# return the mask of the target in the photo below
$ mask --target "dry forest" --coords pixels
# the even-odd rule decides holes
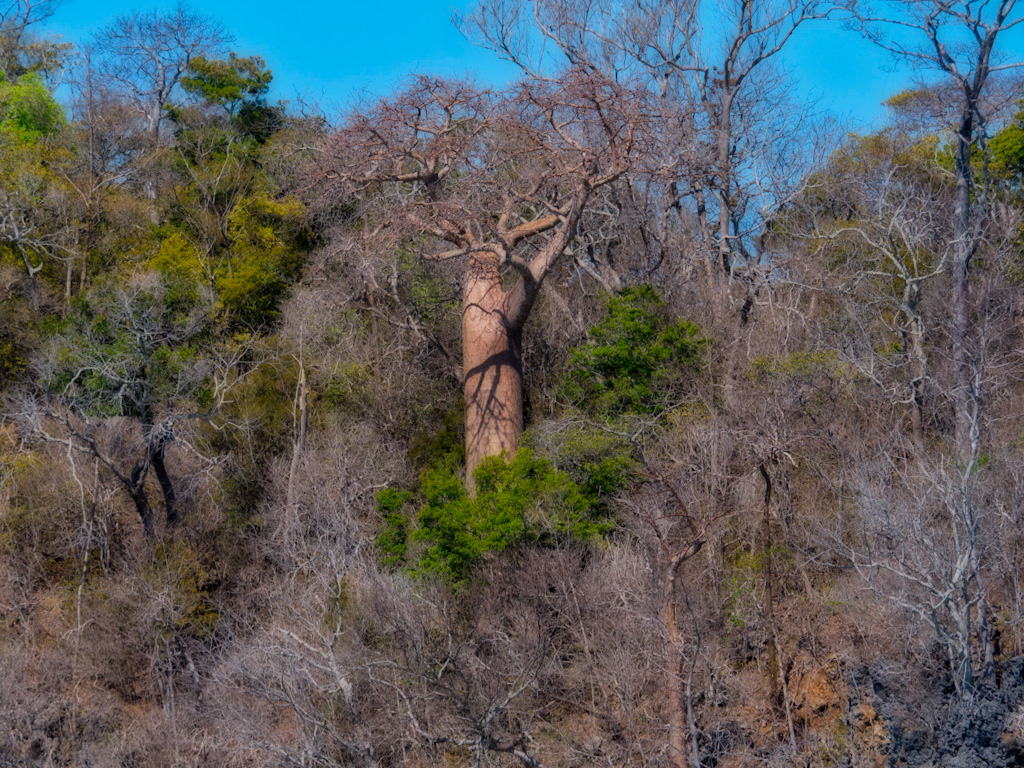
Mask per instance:
[[[1024,765],[1024,84],[1011,43],[1024,16],[1013,0],[632,0],[482,0],[455,17],[461,33],[516,73],[503,85],[418,72],[383,94],[354,98],[343,113],[271,98],[272,71],[213,15],[184,5],[122,14],[74,46],[46,32],[59,0],[10,0],[0,10],[0,767],[528,768],[1007,768]],[[793,40],[812,34],[825,46],[839,28],[860,35],[917,85],[890,95],[874,128],[854,130],[803,97],[784,57]]]

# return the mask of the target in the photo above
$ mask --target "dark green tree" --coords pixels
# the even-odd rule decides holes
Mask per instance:
[[[561,395],[574,405],[597,416],[611,419],[629,413],[657,413],[671,406],[682,394],[686,381],[702,366],[707,341],[701,337],[699,328],[690,322],[671,319],[664,303],[651,286],[645,285],[625,289],[606,300],[606,317],[591,330],[589,342],[573,353],[561,389]]]

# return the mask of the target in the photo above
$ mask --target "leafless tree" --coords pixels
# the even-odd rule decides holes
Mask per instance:
[[[756,283],[770,260],[761,243],[767,220],[801,187],[802,171],[819,158],[828,138],[818,133],[814,113],[788,104],[784,75],[775,64],[779,54],[800,26],[845,12],[848,4],[807,0],[761,3],[742,0],[714,7],[715,24],[705,25],[706,9],[696,0],[630,4],[601,0],[542,0],[529,5],[498,1],[481,3],[473,13],[461,20],[465,33],[529,72],[541,76],[554,56],[532,42],[539,36],[574,66],[588,66],[612,76],[627,74],[640,78],[659,100],[662,117],[652,158],[661,171],[649,236],[665,230],[671,218],[682,215],[684,201],[692,204],[693,223],[701,246],[699,255],[707,299],[714,314],[721,315],[733,282]],[[753,286],[739,295],[740,321],[744,323],[753,305]]]
[[[145,139],[139,132],[131,104],[99,76],[96,70],[96,51],[92,46],[80,49],[76,67],[69,81],[73,96],[70,109],[74,122],[72,129],[80,140],[82,149],[63,169],[63,175],[77,199],[81,227],[76,229],[74,245],[81,263],[78,284],[80,293],[87,285],[89,253],[101,244],[101,224],[109,214],[120,192],[141,173],[140,160],[145,153]],[[65,290],[66,297],[70,297],[72,290],[72,266],[69,260]]]
[[[923,449],[927,424],[940,406],[931,349],[940,339],[945,312],[938,295],[952,255],[952,233],[948,217],[942,213],[953,197],[946,173],[937,162],[935,142],[891,129],[867,138],[852,137],[808,184],[806,191],[781,217],[803,241],[792,243],[793,259],[783,262],[789,269],[788,278],[796,284],[810,285],[843,313],[846,322],[820,340],[888,394],[893,402],[909,406],[914,441]],[[795,254],[804,247],[811,252],[805,256]]]
[[[995,116],[986,97],[997,74],[1020,67],[1022,63],[1006,59],[996,48],[997,41],[1024,19],[1015,13],[1016,0],[1002,0],[993,6],[986,2],[939,0],[924,2],[895,1],[881,6],[894,12],[888,15],[869,11],[861,15],[868,34],[900,60],[918,68],[935,71],[948,78],[957,92],[956,114],[950,126],[954,139],[954,172],[955,198],[950,212],[953,226],[953,252],[951,261],[953,322],[953,353],[957,379],[955,394],[956,422],[956,455],[961,462],[977,450],[978,434],[972,432],[971,404],[982,396],[971,373],[979,369],[972,353],[970,277],[971,263],[982,241],[988,215],[990,186],[984,174],[978,175],[973,157],[975,147],[980,147],[984,158],[987,133]],[[883,34],[888,26],[901,34],[890,39]]]
[[[133,105],[139,118],[144,121],[151,152],[155,155],[161,140],[161,128],[167,118],[165,109],[173,100],[181,79],[193,59],[199,55],[217,55],[232,40],[220,23],[180,3],[170,12],[152,11],[134,11],[118,18],[109,26],[98,32],[93,43],[96,54],[96,68],[107,78],[124,92]],[[155,199],[158,187],[152,179],[146,188],[150,199]]]
[[[522,429],[521,334],[544,280],[575,241],[580,222],[595,191],[619,179],[642,154],[646,124],[655,118],[642,92],[594,73],[572,70],[557,80],[527,80],[498,95],[462,84],[422,78],[400,96],[357,114],[332,138],[315,169],[311,188],[334,205],[345,200],[358,201],[366,235],[392,247],[414,243],[422,258],[433,261],[467,258],[463,281],[463,370],[466,407],[467,484],[473,484],[473,471],[484,457],[514,452]],[[504,273],[514,274],[514,282],[506,289]]]
[[[0,5],[0,69],[8,79],[14,79],[27,72],[39,71],[53,75],[70,45],[35,39],[32,27],[50,18],[64,0],[8,0],[4,5]]]

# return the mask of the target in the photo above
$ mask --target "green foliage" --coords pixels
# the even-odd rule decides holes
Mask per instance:
[[[989,171],[997,175],[1012,174],[1021,174],[1024,170],[1024,109],[1017,112],[1012,121],[989,140],[988,145],[991,155]],[[1020,100],[1017,107],[1024,107],[1024,100]]]
[[[210,103],[222,106],[233,116],[243,102],[259,102],[265,97],[272,79],[272,74],[261,57],[238,57],[233,51],[227,60],[210,59],[204,56],[197,56],[191,61],[186,75],[181,78],[181,84],[185,91]]]
[[[728,559],[728,591],[724,607],[724,617],[735,627],[741,629],[759,615],[761,597],[758,593],[764,588],[764,580],[769,566],[781,572],[791,569],[793,565],[792,555],[784,547],[774,546],[767,550],[756,551],[742,550],[733,553]]]
[[[169,297],[163,283],[153,273],[139,273],[123,284],[111,279],[99,280],[88,293],[76,300],[66,318],[46,325],[50,335],[46,345],[48,363],[42,383],[60,396],[67,406],[81,413],[128,416],[151,421],[156,404],[170,402],[202,388],[201,367],[198,363],[199,352],[194,342],[203,325],[203,316],[194,312],[183,313],[176,296]]]
[[[457,407],[444,413],[440,427],[435,430],[423,430],[412,437],[409,449],[409,457],[418,468],[445,469],[453,474],[465,465],[465,451],[464,428],[465,410],[461,401]]]
[[[1024,197],[1024,109],[1014,116],[1013,120],[989,140],[987,147],[989,154],[987,170],[990,179],[1006,196],[1012,202],[1019,205]],[[1021,245],[1024,239],[1018,231],[1014,239],[1013,257],[1009,278],[1017,283],[1021,283],[1021,264],[1023,260],[1020,255],[1024,250]],[[1020,100],[1017,105],[1024,108],[1024,100]]]
[[[754,359],[747,374],[748,379],[763,389],[794,400],[807,413],[819,412],[853,396],[859,377],[856,369],[840,360],[833,350],[817,350],[778,356],[763,356]]]
[[[193,282],[205,282],[215,292],[225,319],[232,328],[260,329],[275,320],[287,288],[298,277],[311,244],[311,234],[305,222],[305,207],[294,197],[276,197],[272,183],[259,169],[259,152],[252,141],[238,136],[231,128],[182,112],[176,117],[180,122],[176,167],[186,182],[177,192],[172,222],[175,228],[173,249],[160,254],[163,268],[192,275]]]
[[[909,180],[930,181],[942,181],[949,158],[949,148],[943,144],[939,135],[931,134],[910,136],[894,127],[890,127],[864,136],[851,134],[844,145],[832,155],[827,170],[821,172],[824,181],[824,173],[842,179],[863,178],[887,172],[894,167],[898,168],[902,177]]]
[[[437,574],[455,584],[466,580],[475,565],[487,553],[504,551],[524,541],[526,532],[525,506],[515,488],[508,494],[496,493],[493,485],[476,499],[470,498],[459,476],[438,470],[425,472],[422,481],[426,504],[418,515],[419,528],[413,534],[415,540],[426,542],[429,546],[418,564],[420,570]],[[489,468],[481,464],[480,473],[487,473]]]
[[[837,354],[831,350],[817,350],[819,351],[798,352],[779,357],[765,356],[756,357],[751,363],[750,377],[760,382],[776,376],[790,378],[811,379],[823,372],[833,371],[841,367]]]
[[[0,336],[0,388],[17,378],[27,367],[27,361],[23,352],[13,340]]]
[[[242,380],[233,385],[231,398],[222,406],[219,412],[225,424],[209,437],[220,450],[239,453],[239,460],[256,462],[265,455],[276,455],[290,446],[295,416],[292,400],[298,378],[298,364],[291,355],[269,356],[275,347],[271,341],[254,345],[253,356],[269,358],[253,370]],[[231,343],[242,345],[252,344],[251,337],[239,333]]]
[[[28,373],[30,357],[38,346],[37,330],[38,324],[33,322],[29,304],[24,299],[18,300],[14,297],[9,297],[6,301],[0,302],[0,392]]]
[[[182,181],[175,192],[170,225],[189,247],[174,246],[181,263],[170,268],[192,273],[194,282],[205,282],[214,293],[228,329],[261,329],[274,322],[288,287],[297,279],[312,241],[303,204],[295,197],[283,196],[273,176],[265,170],[265,144],[283,125],[279,108],[268,108],[263,102],[272,77],[259,57],[242,58],[232,54],[228,60],[215,60],[200,56],[194,59],[182,82],[184,89],[200,100],[196,105],[169,109],[176,126],[177,151],[172,162]],[[224,107],[225,113],[209,109],[210,105]]]
[[[405,564],[407,552],[409,520],[403,512],[403,508],[412,497],[412,493],[392,488],[385,488],[376,494],[377,508],[382,517],[382,527],[376,543],[382,564],[388,568]]]
[[[792,236],[803,239],[810,228],[818,234],[801,243],[814,251],[828,245],[829,268],[834,269],[848,260],[863,258],[863,244],[854,237],[831,239],[834,231],[858,225],[862,219],[870,221],[877,213],[869,203],[865,211],[865,200],[861,192],[865,183],[875,184],[893,175],[908,184],[923,184],[928,190],[948,184],[949,151],[937,134],[929,133],[911,135],[895,127],[888,127],[867,135],[850,134],[839,148],[830,157],[826,167],[811,173],[798,207],[790,211],[792,220],[773,224],[773,234],[782,241]],[[788,235],[787,231],[794,231],[799,234]],[[802,220],[810,212],[814,215]]]
[[[234,324],[250,328],[260,327],[276,319],[287,288],[298,276],[304,263],[305,231],[303,227],[304,207],[295,199],[274,200],[261,193],[241,200],[228,217],[229,236],[231,240],[228,268],[218,276],[217,284],[221,304]]]
[[[990,140],[989,147],[992,152],[994,161],[989,170],[1018,174],[1024,173],[1024,112],[1018,114],[1014,121]]]
[[[915,108],[928,107],[933,99],[928,89],[914,88],[902,91],[883,101],[883,105],[895,111],[910,110]]]
[[[193,245],[179,232],[172,232],[169,236],[161,240],[158,251],[149,261],[149,266],[159,272],[163,280],[165,291],[164,301],[168,311],[176,317],[181,318],[188,316],[201,301],[199,289],[202,277],[198,255]]]
[[[14,81],[0,79],[0,137],[21,144],[33,144],[57,131],[66,124],[63,110],[37,74],[29,73]]]
[[[248,149],[265,144],[275,132],[281,129],[285,123],[283,106],[266,104],[266,97],[273,76],[261,57],[240,57],[231,52],[229,59],[212,59],[202,56],[194,58],[181,82],[185,91],[205,104],[224,108],[227,120],[236,134],[244,140]],[[169,111],[175,121],[184,126],[191,120],[188,109],[171,107]]]
[[[362,414],[365,410],[370,396],[368,390],[372,380],[372,374],[366,367],[357,363],[351,363],[341,367],[331,375],[323,385],[321,390],[318,394],[321,404],[330,409],[353,414]]]
[[[45,281],[58,279],[59,262],[51,257],[52,249],[41,243],[54,240],[57,232],[68,225],[67,218],[69,207],[67,196],[71,188],[64,173],[73,153],[56,139],[65,124],[63,111],[37,75],[28,74],[16,81],[6,80],[0,75],[0,210],[6,224],[3,228],[3,241],[0,245],[0,264],[7,264],[39,274],[38,278]]]
[[[836,766],[844,766],[850,764],[851,740],[850,727],[844,718],[835,718],[827,730],[819,738],[815,748],[819,764],[824,768],[832,768]]]
[[[763,356],[753,359],[747,377],[763,388],[771,390],[809,390],[817,393],[805,403],[811,405],[820,404],[830,397],[848,394],[857,378],[855,370],[847,364],[842,362],[833,350],[818,350],[779,356]]]
[[[535,433],[528,432],[523,435],[520,444],[535,450],[576,483],[597,512],[604,515],[611,515],[611,503],[616,494],[632,485],[640,476],[640,463],[636,460],[634,447],[621,435],[592,426],[576,426],[560,430],[551,437],[542,440]]]
[[[522,448],[509,463],[497,456],[484,460],[475,473],[477,495],[470,497],[459,474],[443,467],[428,469],[420,476],[423,502],[412,527],[406,510],[413,495],[392,488],[378,494],[377,501],[383,523],[377,546],[385,565],[410,564],[414,572],[438,575],[455,587],[466,582],[484,559],[531,543],[540,544],[564,540],[589,541],[611,531],[615,524],[596,496],[527,448]]]
[[[559,391],[561,397],[595,415],[611,418],[628,413],[657,413],[670,405],[680,394],[688,376],[702,367],[708,340],[701,337],[698,326],[683,320],[672,321],[663,302],[650,285],[625,289],[606,301],[606,318],[591,330],[591,342],[574,352]]]

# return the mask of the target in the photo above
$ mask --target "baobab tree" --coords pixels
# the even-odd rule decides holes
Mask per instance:
[[[473,472],[485,457],[514,453],[523,425],[521,333],[544,281],[577,238],[594,191],[613,183],[638,163],[644,154],[645,121],[657,119],[642,90],[583,70],[571,70],[556,79],[526,79],[503,93],[478,90],[465,83],[420,78],[397,96],[357,113],[330,138],[313,170],[311,188],[322,205],[336,207],[341,200],[357,211],[358,227],[379,248],[413,247],[428,261],[465,260],[463,276],[463,376],[466,410],[467,487],[473,488]]]
[[[540,0],[529,4],[482,0],[461,21],[462,32],[528,73],[542,76],[555,58],[618,78],[627,72],[648,88],[662,116],[654,149],[665,178],[652,195],[661,203],[652,207],[648,236],[663,241],[671,225],[690,230],[700,245],[686,271],[701,272],[711,316],[722,318],[734,303],[742,326],[753,305],[753,283],[766,264],[763,234],[774,211],[801,188],[803,175],[830,140],[812,111],[792,104],[786,78],[778,66],[780,56],[799,27],[846,13],[848,0],[726,0],[707,8],[701,0],[640,0],[626,4],[617,0]],[[746,288],[730,299],[732,287],[745,282]],[[711,10],[716,23],[705,23]],[[543,38],[546,47],[533,44]]]

